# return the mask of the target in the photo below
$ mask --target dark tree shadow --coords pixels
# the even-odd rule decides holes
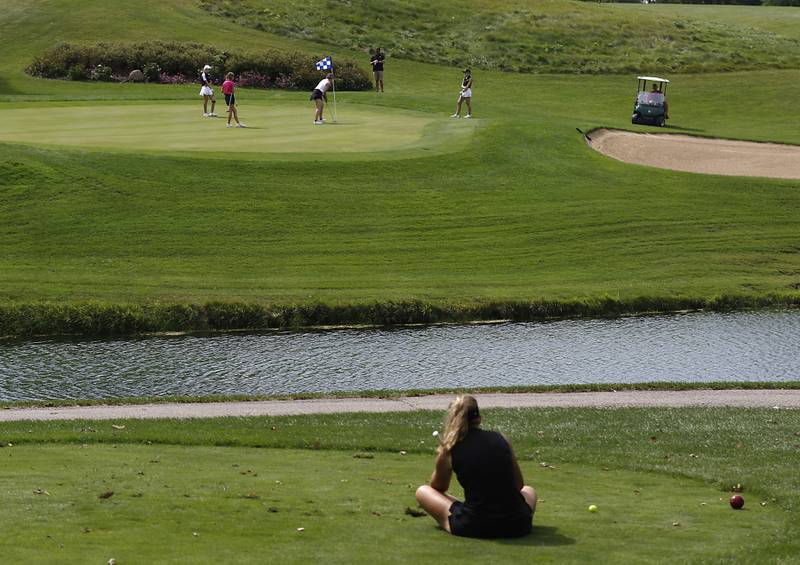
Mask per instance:
[[[2,77],[0,77],[0,95],[5,95],[16,94],[19,92],[13,88],[9,85],[8,81]]]

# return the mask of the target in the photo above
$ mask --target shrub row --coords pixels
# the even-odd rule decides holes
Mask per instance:
[[[536,321],[553,319],[615,317],[638,314],[666,313],[687,310],[711,310],[718,311],[772,307],[800,307],[800,294],[782,295],[726,295],[712,298],[644,297],[630,299],[604,298],[580,300],[519,302],[515,301],[463,304],[436,304],[417,301],[343,305],[314,304],[310,305],[274,306],[251,303],[214,302],[203,304],[115,304],[93,303],[59,304],[55,303],[9,304],[0,305],[0,337],[46,335],[112,336],[156,332],[180,331],[252,330],[344,325],[371,325],[384,326],[497,320]]]
[[[36,58],[26,70],[29,75],[45,78],[75,80],[117,81],[126,79],[131,71],[137,69],[142,71],[147,82],[178,83],[197,82],[202,65],[208,64],[213,67],[213,75],[217,83],[230,70],[240,77],[242,86],[312,90],[324,73],[315,69],[315,62],[320,58],[298,52],[268,51],[260,52],[228,52],[199,43],[153,41],[138,43],[101,43],[86,45],[63,43],[54,46]],[[366,72],[351,60],[334,60],[338,90],[365,90],[371,88],[370,78]]]

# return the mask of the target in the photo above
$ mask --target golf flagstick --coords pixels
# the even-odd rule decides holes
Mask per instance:
[[[334,76],[332,80],[333,102],[333,123],[337,123],[336,101],[335,80],[335,72],[333,72]]]

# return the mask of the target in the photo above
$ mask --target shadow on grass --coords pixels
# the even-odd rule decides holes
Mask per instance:
[[[700,132],[705,131],[704,129],[700,128],[693,128],[685,127],[670,125],[666,125],[663,129],[668,129],[681,131],[696,132]]]
[[[540,526],[534,525],[531,534],[520,538],[502,539],[496,539],[495,542],[505,545],[536,546],[544,547],[572,545],[576,543],[575,539],[558,533],[558,528],[549,526]]]
[[[0,77],[0,94],[17,94],[20,92],[15,89],[11,87],[6,79]]]

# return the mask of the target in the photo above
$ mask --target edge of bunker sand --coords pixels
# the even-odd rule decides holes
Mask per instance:
[[[746,141],[693,135],[677,132],[638,132],[608,128],[597,128],[586,135],[587,144],[597,152],[622,162],[691,173],[733,176],[800,180],[800,145],[783,144],[774,142]]]

